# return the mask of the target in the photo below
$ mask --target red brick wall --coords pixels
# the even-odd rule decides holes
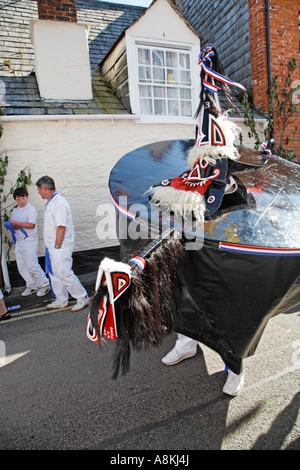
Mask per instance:
[[[296,58],[297,66],[293,74],[293,80],[300,80],[299,52],[298,21],[298,16],[300,12],[299,0],[269,0],[270,29],[271,65],[271,71],[273,79],[278,74],[278,91],[280,92],[288,72],[288,62],[294,57]],[[268,99],[267,95],[268,85],[267,52],[266,27],[265,0],[249,0],[250,41],[254,104],[262,111],[268,112]],[[288,147],[295,150],[298,162],[300,162],[300,104],[298,104],[298,111],[293,117],[290,125],[284,135],[288,135],[293,128],[298,127],[295,137],[290,137],[291,141]],[[277,143],[279,143],[280,133],[278,118],[274,118],[274,122],[275,132],[274,136]],[[274,117],[276,112],[276,107],[274,111]]]
[[[38,0],[38,7],[39,19],[44,20],[62,21],[73,22],[77,22],[76,5],[76,0]]]

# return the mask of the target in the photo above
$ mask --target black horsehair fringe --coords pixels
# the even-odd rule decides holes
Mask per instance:
[[[175,273],[177,263],[183,252],[183,246],[182,241],[177,232],[173,232],[168,239],[163,239],[145,258],[147,265],[142,272],[136,264],[131,267],[131,285],[116,302],[115,307],[118,336],[114,350],[112,379],[117,379],[121,367],[123,375],[129,371],[131,348],[138,350],[152,346],[160,346],[166,331],[171,331],[173,321],[172,309],[173,305],[172,286],[172,280]],[[101,286],[92,298],[90,315],[92,323],[97,332],[100,346],[102,342],[98,322],[98,310],[103,296],[107,294],[107,286]],[[131,257],[138,255],[134,253]]]

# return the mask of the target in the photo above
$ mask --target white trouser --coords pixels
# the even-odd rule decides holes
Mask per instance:
[[[176,342],[177,349],[182,349],[180,348],[189,349],[193,350],[197,345],[198,343],[199,342],[195,340],[182,334],[177,334],[178,338]]]
[[[59,303],[66,303],[69,298],[69,294],[77,300],[80,298],[87,296],[87,293],[72,269],[73,259],[72,260],[73,245],[65,247],[59,248],[61,249],[49,248],[49,255],[53,274],[50,274],[50,279],[53,292],[56,298]]]
[[[193,339],[182,334],[179,334],[178,332],[178,337],[176,343],[177,350],[180,349],[178,350],[184,349],[185,351],[194,350],[194,349],[197,345],[199,342]],[[243,367],[241,364],[241,372],[239,373],[242,373]]]
[[[25,280],[27,288],[38,289],[49,285],[49,281],[39,263],[38,258],[37,252],[38,246],[38,241],[33,239],[27,236],[26,238],[18,240],[15,245],[15,253],[18,270],[23,279]]]

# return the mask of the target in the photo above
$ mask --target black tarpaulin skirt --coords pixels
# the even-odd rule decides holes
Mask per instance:
[[[174,293],[178,309],[174,316],[174,329],[178,332],[197,340],[208,346],[219,353],[228,367],[236,373],[240,372],[242,359],[254,354],[262,334],[269,319],[277,314],[282,313],[299,304],[300,296],[300,270],[299,257],[294,256],[264,255],[239,253],[220,250],[217,243],[205,243],[201,250],[193,251],[186,251],[178,264]]]

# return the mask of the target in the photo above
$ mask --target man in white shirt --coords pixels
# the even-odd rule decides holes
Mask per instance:
[[[73,260],[72,257],[74,246],[74,230],[71,209],[68,202],[56,191],[53,179],[48,176],[42,176],[36,183],[37,188],[39,193],[42,198],[47,200],[45,207],[44,220],[44,238],[46,250],[48,250],[51,266],[50,277],[52,289],[56,298],[57,299],[46,307],[49,309],[64,308],[68,307],[69,298],[69,294],[78,301],[70,310],[77,311],[82,309],[88,304],[89,300],[87,293],[72,269]]]
[[[49,281],[39,263],[38,258],[37,212],[35,208],[29,203],[28,191],[24,188],[17,188],[14,192],[13,196],[18,206],[12,210],[10,225],[14,232],[16,261],[19,273],[26,282],[26,288],[21,295],[26,296],[36,293],[40,297],[46,295],[50,290]]]

